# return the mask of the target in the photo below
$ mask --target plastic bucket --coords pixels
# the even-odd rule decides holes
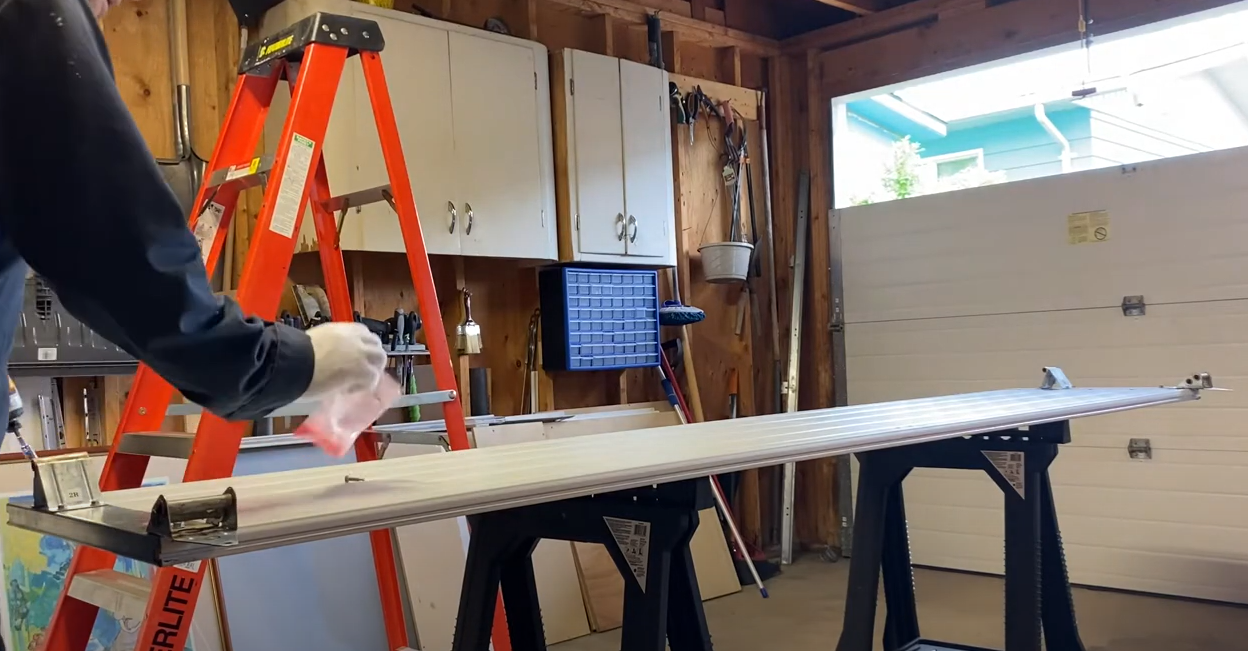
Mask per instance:
[[[704,245],[698,249],[702,256],[702,264],[705,278],[708,283],[730,283],[743,281],[747,278],[753,245],[748,243],[740,242],[724,242]]]

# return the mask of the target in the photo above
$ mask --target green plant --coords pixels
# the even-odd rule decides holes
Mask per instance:
[[[882,179],[883,190],[891,199],[903,199],[921,194],[921,182],[919,169],[922,164],[920,155],[922,150],[920,145],[911,141],[909,135],[893,144],[891,159],[885,168],[885,174]]]

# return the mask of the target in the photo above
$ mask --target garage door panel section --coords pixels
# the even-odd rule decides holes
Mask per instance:
[[[1059,365],[1078,386],[1144,386],[1173,383],[1195,372],[1210,372],[1217,385],[1234,391],[1208,393],[1198,402],[1072,421],[1072,443],[1064,446],[1050,472],[1073,581],[1083,584],[1248,603],[1248,382],[1248,224],[1243,208],[1248,202],[1248,150],[1232,150],[1117,169],[1103,170],[843,210],[841,214],[847,389],[852,404],[1037,385],[1042,366]],[[906,480],[906,499],[916,563],[967,570],[1000,572],[1002,560],[1003,493],[984,473],[919,469]],[[1110,212],[1107,241],[1068,244],[1068,214],[1096,210]],[[1119,303],[1132,294],[1145,295],[1146,315],[1125,317]],[[1128,449],[1133,438],[1148,440],[1152,459],[1132,460]]]
[[[845,209],[840,211],[843,247],[845,314],[848,323],[1117,306],[1125,295],[1143,295],[1152,303],[1248,297],[1248,279],[1241,272],[1248,264],[1248,220],[1230,207],[1248,205],[1248,149],[1235,149],[1171,159]],[[1070,244],[1070,215],[1102,211],[1109,217],[1104,241]]]

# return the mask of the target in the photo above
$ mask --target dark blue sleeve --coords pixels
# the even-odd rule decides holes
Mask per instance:
[[[233,419],[254,419],[301,396],[311,381],[314,357],[308,337],[300,331],[244,316],[233,301],[213,296],[198,247],[175,196],[162,177],[116,88],[104,40],[83,0],[0,0],[0,236],[12,242],[19,254],[54,287],[66,308],[90,327],[147,364],[190,399],[221,416]]]

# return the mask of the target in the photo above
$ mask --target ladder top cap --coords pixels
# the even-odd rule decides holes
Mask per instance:
[[[275,33],[247,46],[239,66],[240,74],[256,70],[278,60],[297,61],[301,59],[304,49],[311,44],[321,44],[348,48],[352,56],[360,51],[381,52],[384,48],[384,39],[377,21],[323,12],[318,12]]]

